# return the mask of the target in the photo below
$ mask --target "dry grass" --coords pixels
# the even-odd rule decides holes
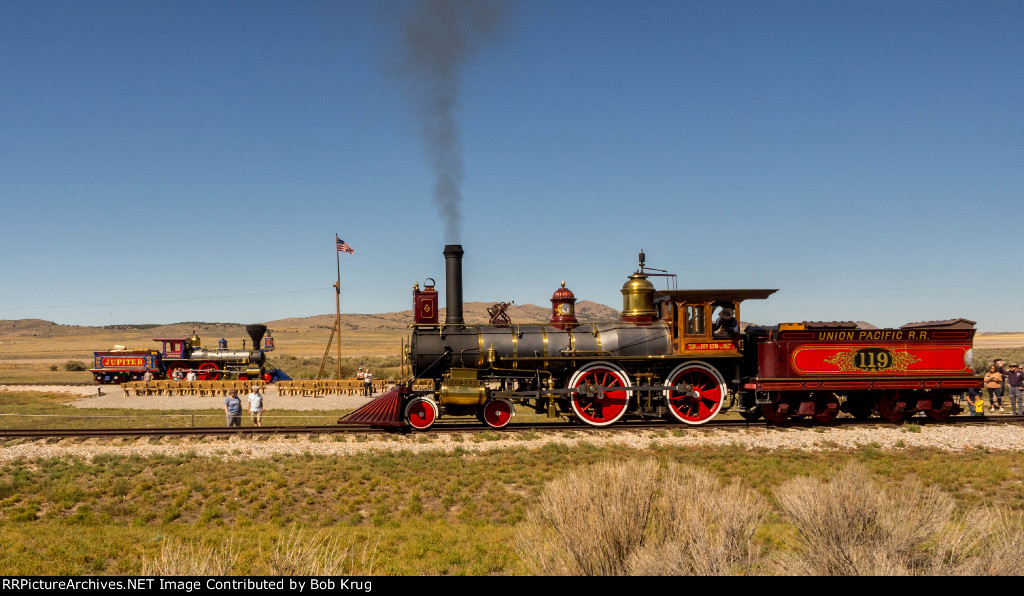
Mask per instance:
[[[370,553],[368,543],[357,561],[355,554],[354,543],[350,542],[343,547],[339,538],[331,535],[326,530],[320,530],[310,533],[293,525],[288,532],[277,541],[273,549],[262,556],[267,574],[279,576],[326,576],[351,575],[372,575],[376,548]]]
[[[691,575],[714,576],[757,573],[762,564],[763,550],[754,537],[768,513],[768,507],[757,493],[735,481],[725,485],[716,477],[702,469],[669,464],[656,505],[655,539],[635,553],[630,563],[630,573],[634,575]]]
[[[1015,557],[1024,547],[1024,521],[1020,515],[982,508],[959,512],[952,495],[911,478],[888,490],[879,487],[865,468],[853,462],[827,482],[807,477],[795,477],[775,489],[782,521],[766,529],[770,508],[759,494],[735,481],[727,484],[705,470],[673,464],[661,469],[654,460],[637,460],[614,464],[602,463],[570,473],[545,485],[536,507],[518,531],[517,549],[531,573],[550,575],[742,575],[763,574],[851,576],[856,575],[1019,575]],[[764,554],[767,542],[776,544],[770,557]]]
[[[518,549],[533,573],[548,575],[723,575],[752,572],[760,566],[761,550],[753,537],[768,509],[754,492],[735,483],[723,488],[717,479],[705,471],[671,464],[662,471],[653,459],[610,464],[604,463],[571,473],[548,484],[542,493],[537,509],[519,533]]]
[[[165,538],[161,543],[160,549],[153,559],[143,558],[142,575],[147,576],[222,576],[228,574],[238,560],[238,550],[231,540],[227,541],[216,546],[206,546],[196,542],[188,542]]]
[[[966,575],[1020,573],[1012,564],[1024,540],[1019,517],[978,509],[965,514],[956,512],[953,498],[936,487],[925,487],[913,477],[891,492],[880,488],[861,465],[850,464],[827,483],[807,477],[794,478],[777,489],[776,496],[784,514],[797,529],[797,545],[793,555],[780,557],[780,571],[795,575]]]
[[[652,460],[599,464],[586,469],[572,471],[548,484],[540,495],[539,504],[520,537],[519,550],[535,573],[546,575],[621,575],[626,573],[628,559],[646,540],[658,484],[658,463]]]
[[[343,547],[341,539],[325,530],[308,531],[294,525],[275,541],[273,547],[265,550],[260,546],[258,560],[249,565],[256,575],[287,576],[309,576],[372,575],[377,546],[371,551],[368,543],[357,557],[353,541]],[[143,558],[142,575],[181,576],[223,576],[231,573],[239,559],[239,549],[235,546],[233,537],[215,546],[206,546],[199,543],[170,538],[163,539],[159,552],[151,559]]]

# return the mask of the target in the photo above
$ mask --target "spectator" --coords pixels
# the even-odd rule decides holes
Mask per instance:
[[[151,382],[153,379],[153,374],[151,370],[146,370],[143,376],[143,381],[147,383]]]
[[[241,401],[239,398],[236,390],[231,390],[228,397],[226,398],[224,407],[227,421],[227,426],[230,427],[234,426],[241,427]]]
[[[195,371],[190,369],[186,376],[186,380],[191,382],[192,381],[196,381],[197,379],[197,375]]]
[[[990,412],[995,412],[998,406],[998,411],[1003,412],[1002,401],[1002,395],[1003,375],[999,372],[996,363],[990,366],[989,372],[985,375],[983,380],[986,389],[989,395],[990,405]]]
[[[970,398],[971,402],[970,404],[971,416],[983,416],[984,406],[984,402],[983,395],[972,389]]]
[[[363,379],[364,379],[364,391],[363,395],[368,397],[372,395],[372,374],[368,368],[365,372]]]
[[[1022,394],[1024,394],[1024,372],[1018,364],[1011,364],[1009,374],[1007,375],[1012,413],[1015,415],[1024,415],[1024,403],[1022,403]]]
[[[249,410],[254,426],[261,427],[262,425],[261,417],[264,410],[263,398],[259,390],[258,386],[254,385],[248,396]]]

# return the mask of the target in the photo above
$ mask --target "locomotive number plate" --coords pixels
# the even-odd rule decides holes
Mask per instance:
[[[894,360],[893,355],[889,350],[882,348],[866,348],[855,351],[852,356],[853,366],[858,369],[871,372],[886,370],[893,366]]]
[[[858,371],[867,372],[905,372],[909,365],[921,360],[905,351],[895,353],[886,348],[876,347],[860,348],[839,352],[825,362],[836,365],[841,371],[850,372]]]

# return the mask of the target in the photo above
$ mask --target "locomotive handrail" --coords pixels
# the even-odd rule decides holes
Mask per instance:
[[[566,355],[581,356],[585,357],[592,356],[605,358],[614,356],[612,352],[605,350],[578,350],[560,349],[558,354]]]

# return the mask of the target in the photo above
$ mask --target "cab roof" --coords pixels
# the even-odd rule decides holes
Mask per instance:
[[[654,292],[654,300],[672,299],[677,302],[709,302],[721,300],[727,300],[735,302],[753,299],[766,299],[779,289],[721,289],[691,290],[659,290]]]

